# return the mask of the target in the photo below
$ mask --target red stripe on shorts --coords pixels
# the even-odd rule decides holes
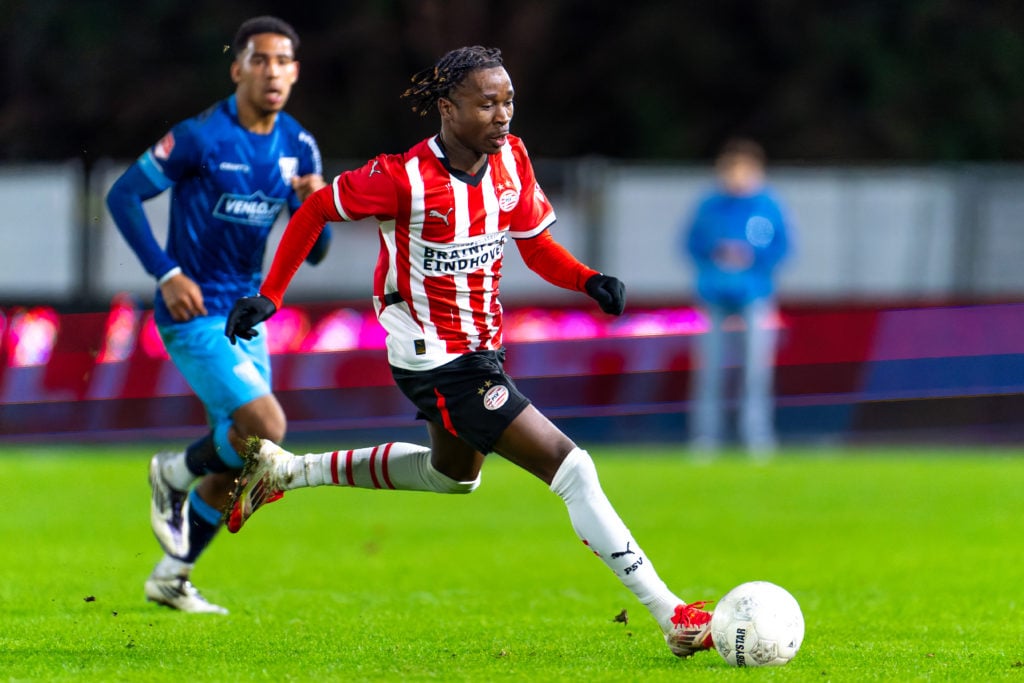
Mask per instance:
[[[332,484],[336,485],[339,483],[338,464],[338,451],[333,451],[331,457],[331,472]]]
[[[437,398],[437,406],[441,414],[443,427],[453,435],[457,437],[458,434],[453,425],[446,404],[446,400],[436,387],[434,391]]]

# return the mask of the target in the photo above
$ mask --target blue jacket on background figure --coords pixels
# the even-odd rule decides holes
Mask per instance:
[[[700,201],[688,225],[684,225],[684,256],[691,259],[696,271],[696,294],[707,320],[707,330],[695,340],[692,403],[689,421],[691,445],[695,452],[706,454],[718,449],[726,440],[726,373],[737,364],[742,371],[737,430],[740,441],[753,456],[764,457],[775,450],[773,386],[777,328],[775,271],[791,250],[787,221],[780,203],[764,185],[764,151],[756,142],[738,139],[727,142],[714,162],[719,185]],[[742,318],[742,335],[725,334],[725,320],[734,315]],[[730,347],[735,337],[742,337],[741,352],[737,354]]]
[[[790,248],[787,226],[780,204],[769,190],[763,188],[751,195],[737,196],[718,188],[705,197],[698,207],[689,229],[685,246],[697,270],[697,294],[705,301],[736,310],[754,300],[775,295],[774,276],[776,268],[787,255]]]

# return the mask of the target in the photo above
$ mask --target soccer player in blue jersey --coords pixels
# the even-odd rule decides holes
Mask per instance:
[[[250,435],[276,440],[285,438],[286,416],[271,390],[270,360],[265,335],[234,345],[223,335],[226,317],[237,298],[258,292],[267,237],[282,208],[294,212],[305,198],[324,185],[320,154],[313,136],[283,110],[300,70],[295,54],[300,41],[293,27],[276,17],[260,16],[245,21],[235,34],[230,75],[236,87],[234,94],[192,118],[178,124],[134,162],[113,185],[106,199],[109,209],[120,231],[156,283],[154,318],[170,356],[206,409],[210,431],[181,452],[158,453],[150,460],[151,526],[165,553],[144,585],[147,599],[186,612],[227,613],[225,608],[207,601],[190,582],[194,564],[221,527],[221,510],[226,504],[242,461],[239,453]],[[143,201],[171,189],[169,228],[166,247],[159,245],[143,210]],[[326,229],[306,260],[316,265],[325,256],[331,236]]]

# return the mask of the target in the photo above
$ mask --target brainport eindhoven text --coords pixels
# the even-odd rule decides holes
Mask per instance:
[[[423,271],[442,273],[465,273],[474,271],[484,267],[501,258],[505,242],[505,235],[498,237],[492,238],[485,242],[479,242],[468,245],[452,245],[451,248],[441,249],[430,247],[424,247],[422,265]]]

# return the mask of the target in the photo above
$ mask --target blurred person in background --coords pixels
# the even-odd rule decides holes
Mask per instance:
[[[240,453],[248,436],[284,439],[287,419],[271,388],[271,368],[266,336],[234,345],[222,335],[229,311],[236,299],[259,287],[267,238],[281,210],[295,211],[310,194],[324,186],[320,153],[312,135],[283,110],[299,74],[298,37],[292,26],[275,17],[261,16],[244,21],[235,34],[230,75],[236,92],[198,115],[176,125],[124,172],[110,189],[106,202],[118,228],[156,284],[154,318],[169,355],[205,408],[210,431],[180,452],[160,452],[150,459],[151,527],[165,553],[143,586],[148,600],[186,612],[227,613],[224,608],[205,599],[190,582],[193,566],[222,526],[222,513],[242,464]],[[159,245],[144,212],[143,202],[169,189],[172,195],[166,248]],[[311,248],[305,261],[316,264],[325,257],[330,240],[329,225]]]
[[[765,184],[765,151],[756,141],[734,137],[723,145],[715,159],[716,187],[704,196],[682,232],[684,257],[691,259],[696,271],[696,295],[707,320],[707,331],[696,340],[690,435],[691,448],[703,457],[713,454],[727,442],[727,393],[730,377],[728,369],[736,364],[727,321],[738,318],[741,323],[741,375],[737,429],[740,442],[752,456],[769,457],[776,449],[773,390],[777,335],[776,270],[790,252],[790,236],[784,208]]]

